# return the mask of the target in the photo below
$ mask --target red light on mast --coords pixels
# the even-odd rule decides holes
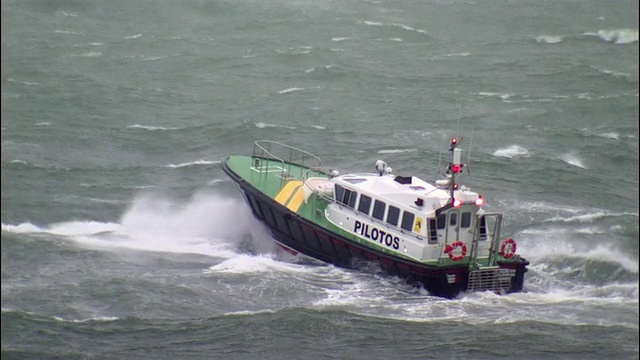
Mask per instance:
[[[460,173],[462,170],[462,164],[453,164],[451,167],[453,173]]]
[[[451,140],[451,144],[454,145],[456,145],[458,141],[459,140],[455,137],[454,136]]]

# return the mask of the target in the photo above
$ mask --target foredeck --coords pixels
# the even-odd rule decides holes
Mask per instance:
[[[282,190],[287,186],[291,187],[299,185],[305,180],[312,177],[327,177],[327,171],[322,168],[321,160],[316,156],[305,151],[281,143],[270,141],[256,141],[252,156],[229,156],[226,161],[227,166],[240,177],[265,194],[276,200],[278,196],[288,192]]]
[[[327,177],[326,173],[320,170],[316,170],[292,163],[283,163],[277,160],[248,156],[234,155],[227,158],[226,162],[227,166],[241,178],[265,194],[274,199],[288,183],[295,181],[301,182],[310,177]]]

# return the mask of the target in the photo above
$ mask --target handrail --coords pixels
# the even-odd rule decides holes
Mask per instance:
[[[320,158],[304,150],[299,149],[285,144],[274,141],[268,140],[260,140],[256,141],[255,140],[253,153],[256,157],[256,147],[262,150],[263,154],[267,154],[271,159],[278,160],[284,163],[286,162],[304,166],[309,167],[318,167],[322,165],[322,162]],[[272,145],[275,145],[289,151],[289,159],[287,160],[283,159],[279,156],[272,153],[272,151],[281,150],[279,149],[272,150]],[[317,164],[313,165],[304,165],[305,155],[317,161]],[[298,161],[294,158],[294,154],[302,157],[299,163],[295,161]]]
[[[487,236],[490,236],[491,242],[489,248],[488,265],[495,265],[496,261],[496,255],[498,252],[497,248],[500,237],[502,221],[503,214],[499,213],[486,213],[481,216],[486,218],[495,217],[495,220],[493,224],[493,227],[490,232],[489,229],[486,229],[487,233]],[[478,222],[479,227],[480,222]]]
[[[273,160],[276,164],[283,184],[288,179],[294,178],[305,179],[308,175],[308,170],[304,171],[306,169],[319,167],[323,164],[319,157],[308,152],[279,142],[268,140],[259,140],[254,142],[253,154],[254,162],[252,166],[257,169],[266,176],[271,170]],[[292,174],[292,165],[298,166],[300,174]]]

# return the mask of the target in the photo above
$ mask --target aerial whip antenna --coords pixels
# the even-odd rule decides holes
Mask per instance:
[[[472,129],[472,132],[469,144],[469,152],[467,166],[467,173],[470,175],[471,152],[471,148],[474,134],[475,130],[475,129],[476,128]]]

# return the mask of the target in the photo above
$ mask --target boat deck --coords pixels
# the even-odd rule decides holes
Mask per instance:
[[[302,182],[308,178],[317,177],[328,177],[324,171],[311,169],[301,165],[272,159],[268,159],[250,156],[230,156],[226,161],[227,166],[243,179],[270,197],[282,203],[283,198],[293,192],[295,185],[302,185]]]

